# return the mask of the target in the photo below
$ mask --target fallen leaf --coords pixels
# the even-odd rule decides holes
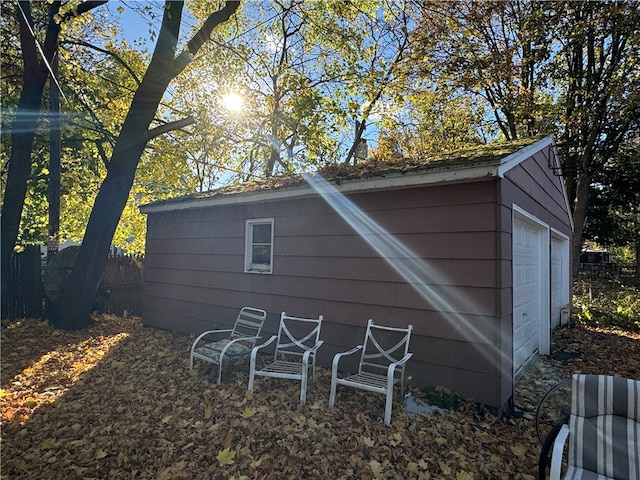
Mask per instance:
[[[369,465],[375,478],[378,479],[382,478],[382,465],[376,460],[370,460]]]
[[[232,464],[234,463],[235,451],[231,450],[229,449],[231,448],[225,448],[218,453],[217,457],[216,457],[220,466],[225,465]]]
[[[251,407],[246,407],[243,411],[241,415],[244,418],[249,418],[253,416],[257,412],[257,408]]]
[[[204,411],[204,417],[205,419],[209,419],[212,417],[213,411],[213,407],[210,405],[206,405]]]

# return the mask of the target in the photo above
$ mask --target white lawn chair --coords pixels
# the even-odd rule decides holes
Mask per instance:
[[[391,418],[394,384],[399,382],[401,386],[401,394],[404,389],[404,379],[405,365],[413,354],[408,352],[410,338],[412,330],[412,324],[405,328],[388,327],[376,325],[370,318],[367,325],[364,343],[346,352],[336,354],[333,359],[329,407],[335,406],[337,384],[374,392],[386,395],[386,401],[384,423],[390,425]],[[354,354],[361,350],[361,355],[357,373],[343,378],[338,378],[338,366],[342,357]]]
[[[640,480],[640,381],[603,375],[582,375],[574,374],[572,378],[571,409],[568,425],[563,425],[555,440],[551,460],[550,479],[557,480],[561,478],[564,446],[568,438],[568,464],[564,480],[595,479]]]
[[[305,404],[309,370],[311,370],[312,378],[315,380],[316,352],[323,343],[319,338],[323,318],[321,314],[318,319],[311,319],[289,316],[282,311],[278,334],[273,336],[264,344],[254,347],[251,353],[249,383],[248,387],[249,391],[253,391],[255,376],[301,380],[300,404]],[[256,362],[258,351],[277,341],[276,345],[273,362],[261,369],[256,371]]]
[[[240,310],[233,329],[213,330],[207,331],[198,336],[191,347],[190,368],[194,368],[194,359],[200,359],[218,366],[217,384],[221,384],[222,366],[223,360],[235,360],[249,357],[251,351],[259,337],[267,315],[264,310],[249,307],[245,307]]]

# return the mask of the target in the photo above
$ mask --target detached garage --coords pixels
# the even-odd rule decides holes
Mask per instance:
[[[410,349],[415,353],[407,368],[410,383],[420,386],[440,385],[492,406],[503,406],[512,396],[515,383],[535,354],[549,354],[551,330],[561,322],[561,310],[570,300],[569,242],[572,226],[564,185],[551,136],[543,139],[497,144],[426,159],[355,165],[330,165],[311,175],[272,178],[268,181],[235,186],[142,206],[148,220],[142,319],[146,325],[190,333],[229,326],[241,306],[250,305],[268,311],[265,337],[276,330],[280,311],[300,316],[324,316],[319,362],[328,367],[335,352],[347,350],[362,338],[368,318],[387,325],[414,326]]]

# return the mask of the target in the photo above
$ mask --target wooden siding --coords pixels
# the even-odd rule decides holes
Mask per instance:
[[[499,229],[500,259],[498,267],[500,272],[499,281],[499,295],[502,315],[500,323],[503,342],[503,351],[508,353],[501,358],[502,364],[501,403],[506,402],[512,395],[514,387],[511,359],[513,327],[512,312],[513,308],[512,275],[512,235],[513,205],[515,204],[551,227],[571,238],[571,218],[567,203],[561,178],[550,167],[550,160],[554,160],[552,148],[548,147],[508,171],[500,184],[499,221],[500,225]]]
[[[407,369],[413,384],[445,385],[461,394],[494,406],[504,403],[501,391],[502,300],[497,286],[502,275],[501,250],[497,234],[500,224],[495,177],[484,181],[352,194],[348,197],[389,234],[370,237],[398,243],[411,250],[410,259],[394,251],[381,258],[374,248],[320,197],[149,214],[145,263],[144,322],[148,325],[191,333],[230,325],[241,305],[249,305],[266,309],[270,314],[265,327],[265,337],[276,331],[279,312],[284,310],[295,316],[325,316],[322,337],[325,341],[318,361],[328,367],[334,353],[361,342],[368,317],[382,324],[415,326],[412,349],[414,356]],[[274,254],[273,275],[243,273],[245,219],[274,217]],[[409,268],[415,277],[407,281],[394,266]]]

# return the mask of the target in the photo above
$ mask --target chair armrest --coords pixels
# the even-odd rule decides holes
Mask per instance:
[[[413,353],[407,353],[404,357],[396,362],[391,363],[388,367],[387,372],[387,381],[388,387],[392,386],[394,381],[394,372],[397,366],[404,365],[413,355]]]
[[[253,348],[251,352],[251,362],[255,364],[255,360],[257,356],[258,351],[261,349],[266,347],[272,343],[277,339],[277,335],[273,335],[271,338],[262,344],[254,347]]]
[[[229,334],[233,330],[231,329],[226,329],[222,330],[212,330],[206,331],[200,334],[195,340],[192,345],[191,352],[193,353],[199,341],[208,335],[214,335],[220,333],[225,333]]]
[[[359,345],[348,351],[340,352],[335,354],[332,362],[332,376],[337,377],[338,366],[340,359],[344,356],[351,355],[359,351],[363,348],[363,345]]]
[[[316,352],[319,348],[324,342],[323,340],[320,340],[314,347],[310,349],[305,351],[302,358],[302,362],[305,366],[306,365],[308,364],[308,360],[311,354]]]
[[[388,368],[388,374],[393,374],[393,372],[397,366],[399,366],[403,365],[408,362],[408,361],[413,355],[413,353],[407,353],[404,357],[396,362],[391,363]]]
[[[560,480],[561,468],[564,447],[570,432],[568,425],[564,424],[560,430],[555,440],[553,447],[550,471],[550,480]]]

